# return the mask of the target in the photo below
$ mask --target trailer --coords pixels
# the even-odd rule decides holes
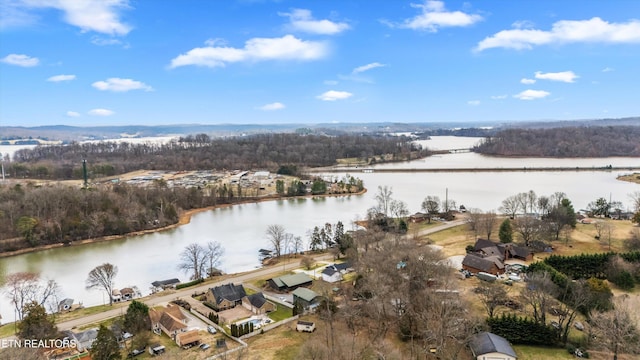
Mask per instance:
[[[315,323],[306,321],[298,320],[296,326],[296,331],[303,332],[307,332],[312,333],[315,329]]]
[[[497,280],[497,276],[489,273],[483,272],[478,272],[476,275],[478,279],[479,279],[490,282],[494,282]]]

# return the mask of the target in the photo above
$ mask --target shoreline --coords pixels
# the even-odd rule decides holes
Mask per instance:
[[[264,198],[255,198],[243,200],[233,203],[216,205],[203,208],[191,209],[185,211],[180,215],[177,223],[154,229],[141,230],[120,235],[112,235],[75,241],[66,245],[62,243],[53,244],[0,253],[0,258],[4,258],[36,252],[64,247],[71,247],[116,240],[128,237],[133,237],[170,230],[190,223],[192,216],[198,213],[211,210],[230,207],[235,205],[256,203],[277,200],[281,200],[301,198],[326,197],[336,197],[356,195],[362,195],[366,193],[368,189],[364,188],[363,190],[358,192],[345,194],[333,194],[309,195],[285,197],[274,195],[265,196]]]

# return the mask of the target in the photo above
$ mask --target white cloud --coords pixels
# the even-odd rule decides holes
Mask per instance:
[[[279,15],[289,17],[290,22],[287,26],[290,30],[325,35],[333,35],[349,29],[350,27],[347,23],[341,22],[335,22],[328,20],[314,20],[310,10],[302,9],[294,9],[289,13],[279,13]]]
[[[466,104],[473,106],[477,106],[481,104],[481,101],[479,100],[471,100],[466,102],[468,103]]]
[[[519,81],[523,84],[532,84],[536,83],[536,80],[535,79],[523,78]]]
[[[280,38],[254,38],[246,41],[244,48],[235,48],[224,46],[210,46],[193,49],[184,54],[182,54],[171,60],[170,68],[191,65],[211,67],[223,67],[228,63],[247,61],[290,60],[313,60],[325,57],[329,51],[328,47],[324,42],[310,41],[305,41],[298,39],[292,35],[286,35]]]
[[[110,110],[106,109],[98,108],[97,109],[93,109],[88,112],[89,115],[96,116],[110,116],[114,114],[114,112]]]
[[[33,67],[39,65],[39,59],[37,58],[22,54],[10,54],[0,60],[2,62],[7,64],[19,66],[24,67]]]
[[[387,65],[376,62],[375,62],[373,63],[372,63],[357,67],[351,72],[354,74],[360,73],[376,68],[380,67],[384,67]]]
[[[97,81],[92,84],[93,87],[99,90],[105,91],[122,92],[126,92],[132,90],[138,90],[151,91],[155,90],[152,87],[141,82],[130,79],[114,78],[110,78],[105,81]]]
[[[19,5],[27,9],[36,8],[51,8],[59,10],[64,13],[64,21],[69,24],[79,27],[83,32],[92,31],[112,35],[126,35],[131,29],[130,25],[125,24],[120,21],[120,14],[123,9],[130,9],[129,0],[23,0]]]
[[[91,39],[91,43],[100,46],[120,45],[123,44],[121,40],[114,38],[104,38],[97,36],[93,36]]]
[[[279,102],[275,102],[273,103],[267,104],[260,107],[259,109],[265,111],[272,111],[284,109],[286,106],[283,104]]]
[[[568,71],[553,73],[543,73],[539,71],[535,73],[535,78],[553,81],[558,81],[562,82],[571,83],[575,82],[575,79],[580,77],[572,71]]]
[[[491,99],[496,100],[506,99],[509,96],[505,94],[503,95],[495,95],[490,97]]]
[[[550,94],[549,92],[542,90],[534,90],[528,89],[512,96],[521,100],[529,100],[540,99],[549,96]]]
[[[81,116],[80,113],[73,111],[67,111],[66,114],[68,117],[79,117]]]
[[[59,75],[53,76],[47,79],[47,81],[51,82],[55,82],[70,81],[75,79],[77,77],[74,75],[64,75],[63,74]]]
[[[344,91],[339,91],[331,90],[317,96],[318,99],[325,101],[330,101],[343,100],[348,98],[352,96],[354,94]]]
[[[534,28],[534,23],[528,20],[517,20],[519,21],[515,21],[512,25],[513,28],[518,29],[529,29]]]
[[[616,70],[614,69],[609,67],[605,67],[602,71],[603,72],[611,72]]]
[[[446,11],[443,1],[427,0],[422,4],[411,4],[412,7],[421,9],[422,13],[410,19],[406,19],[399,27],[417,30],[426,30],[432,32],[437,32],[440,27],[462,27],[469,26],[483,20],[482,16],[475,14],[468,14],[461,11]]]
[[[640,43],[640,20],[631,20],[625,23],[610,23],[597,17],[587,20],[562,20],[553,24],[551,30],[523,29],[504,30],[482,40],[476,46],[475,51],[481,51],[492,48],[507,48],[520,50],[525,49],[531,49],[535,46],[550,44],[579,43]]]

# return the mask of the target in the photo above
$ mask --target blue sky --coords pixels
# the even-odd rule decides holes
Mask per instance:
[[[81,125],[267,123],[520,121],[525,120],[614,118],[640,115],[640,0],[600,1],[463,1],[341,0],[306,1],[214,0],[0,0],[0,124],[27,126],[60,124]]]

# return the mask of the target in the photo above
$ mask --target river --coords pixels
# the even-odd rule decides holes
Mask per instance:
[[[185,282],[189,278],[177,269],[180,253],[185,246],[194,242],[202,244],[212,240],[220,242],[226,251],[220,268],[227,272],[237,272],[249,270],[259,266],[258,249],[270,247],[264,232],[270,224],[282,224],[288,232],[303,238],[306,245],[308,231],[315,226],[342,221],[347,229],[353,229],[353,221],[364,217],[368,208],[375,205],[374,197],[378,186],[392,186],[394,199],[405,201],[410,212],[420,211],[420,204],[426,195],[437,195],[443,200],[446,192],[459,204],[484,210],[496,210],[505,197],[532,189],[539,195],[549,195],[557,191],[566,192],[576,209],[585,208],[589,202],[601,197],[622,201],[625,206],[631,205],[627,195],[640,189],[640,185],[616,180],[618,171],[543,172],[468,172],[409,173],[352,173],[362,179],[369,191],[361,196],[291,199],[239,205],[199,213],[193,216],[190,223],[168,231],[75,247],[60,248],[0,259],[0,272],[39,271],[44,278],[56,279],[61,288],[60,299],[70,297],[86,306],[101,304],[108,301],[101,291],[84,289],[88,271],[106,261],[118,266],[119,272],[115,280],[117,288],[135,285],[145,294],[149,293],[151,281],[177,277]],[[522,158],[518,159],[491,157],[470,153],[457,153],[437,156],[405,163],[377,165],[386,168],[414,168],[428,166],[469,168],[511,166],[511,162],[520,167],[549,166],[572,166],[598,167],[606,165],[621,166],[640,166],[640,158],[558,159]],[[440,149],[468,147],[480,139],[435,137],[423,142],[427,147]],[[14,320],[14,312],[12,306],[4,295],[0,299],[0,312],[5,322]],[[344,174],[329,174],[336,177]]]

